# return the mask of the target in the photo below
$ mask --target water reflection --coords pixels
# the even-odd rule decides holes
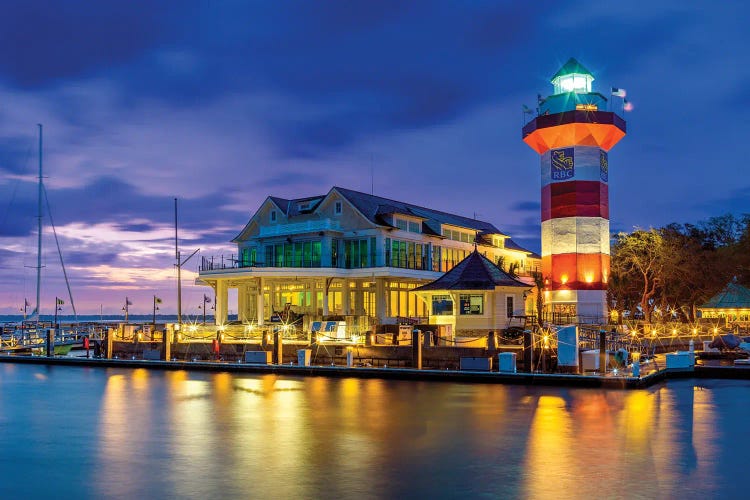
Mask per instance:
[[[727,495],[740,491],[732,474],[741,474],[742,462],[731,451],[749,443],[744,427],[750,411],[741,401],[750,396],[747,383],[677,381],[649,390],[627,392],[352,379],[258,377],[178,372],[59,369],[49,373],[32,367],[0,367],[0,424],[7,428],[34,413],[33,421],[48,422],[52,417],[75,433],[79,428],[90,440],[90,448],[75,448],[70,458],[33,432],[0,435],[2,449],[36,449],[52,455],[49,460],[91,463],[96,473],[87,491],[90,496],[211,498],[218,497],[288,497],[517,496],[539,498],[577,496],[635,496],[656,497],[704,494]],[[53,404],[41,404],[61,392],[61,387],[77,387],[76,397],[84,411]],[[15,464],[3,463],[11,473]]]

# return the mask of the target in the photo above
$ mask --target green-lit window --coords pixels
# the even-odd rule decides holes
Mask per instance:
[[[293,265],[293,257],[294,249],[292,244],[284,244],[284,262],[283,266],[290,267],[294,266]]]
[[[300,242],[294,244],[294,263],[293,267],[303,267],[303,253],[304,243]]]
[[[317,241],[312,243],[312,267],[321,267],[321,242]]]
[[[284,263],[284,249],[283,245],[276,245],[274,246],[275,250],[275,267],[283,267]]]

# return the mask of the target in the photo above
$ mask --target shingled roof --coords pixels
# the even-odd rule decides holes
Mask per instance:
[[[698,307],[700,309],[746,309],[750,308],[750,290],[734,281],[732,281],[724,287],[724,289],[710,299],[704,304]]]
[[[498,267],[475,249],[471,254],[449,271],[435,281],[414,289],[414,291],[447,290],[493,290],[498,286],[531,288],[531,286],[512,277]]]
[[[448,224],[460,227],[470,228],[483,233],[502,234],[495,226],[487,222],[443,212],[411,204],[334,186],[334,189],[342,195],[366,217],[375,224],[383,224],[377,216],[389,213],[400,213],[406,215],[410,215],[424,219],[430,225]]]

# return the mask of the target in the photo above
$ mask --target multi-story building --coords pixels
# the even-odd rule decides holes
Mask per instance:
[[[326,195],[294,199],[268,197],[233,241],[238,247],[237,257],[220,261],[203,257],[197,281],[212,286],[216,293],[216,319],[219,325],[227,321],[229,288],[236,288],[238,320],[262,325],[276,312],[288,307],[311,321],[333,315],[346,316],[353,327],[368,328],[374,323],[382,324],[395,323],[404,318],[426,320],[431,314],[431,305],[410,291],[417,287],[438,279],[477,249],[483,256],[531,284],[530,273],[540,268],[540,257],[520,246],[490,223],[334,186]],[[520,305],[519,315],[524,313],[524,305]]]

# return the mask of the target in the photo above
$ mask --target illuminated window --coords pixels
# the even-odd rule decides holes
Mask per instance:
[[[459,313],[462,315],[483,315],[483,295],[477,295],[461,294],[460,297],[460,306]]]
[[[453,301],[450,295],[434,295],[432,298],[432,315],[453,315]]]

